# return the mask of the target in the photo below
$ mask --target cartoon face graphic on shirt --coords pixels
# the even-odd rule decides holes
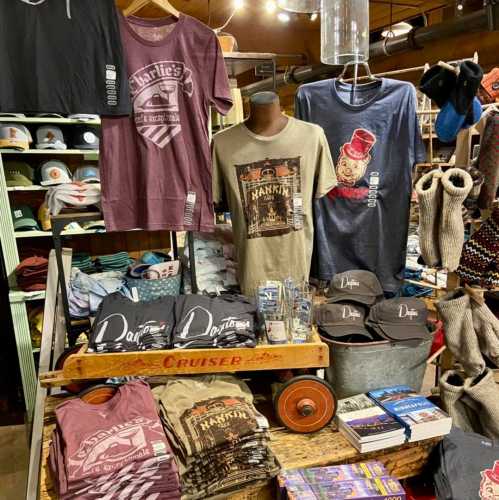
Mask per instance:
[[[479,496],[481,500],[499,500],[499,459],[494,464],[493,468],[485,470],[481,472],[482,479],[480,485]]]
[[[353,133],[351,139],[341,147],[341,150],[337,165],[336,172],[339,183],[352,188],[358,181],[364,177],[367,167],[372,159],[370,152],[376,142],[376,138],[374,134],[365,129],[356,129]]]

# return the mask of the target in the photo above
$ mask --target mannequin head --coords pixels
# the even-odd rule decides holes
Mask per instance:
[[[251,95],[250,100],[251,105],[268,105],[276,103],[279,103],[279,96],[275,92],[267,91],[265,92],[259,92]]]

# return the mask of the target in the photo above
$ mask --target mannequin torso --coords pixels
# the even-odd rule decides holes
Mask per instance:
[[[269,137],[277,134],[283,130],[289,120],[282,112],[280,106],[279,98],[277,94],[273,92],[260,92],[250,96],[250,114],[245,123],[246,127],[255,134]]]

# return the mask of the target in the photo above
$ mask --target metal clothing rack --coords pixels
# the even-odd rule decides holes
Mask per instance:
[[[69,304],[65,273],[63,263],[63,251],[62,246],[63,230],[69,223],[74,222],[78,223],[82,222],[93,221],[102,219],[102,213],[95,211],[93,212],[71,212],[63,213],[51,217],[53,240],[58,272],[58,277],[68,338],[70,346],[74,345],[79,334],[78,327],[82,325],[78,322],[72,322],[69,310]],[[197,285],[194,243],[194,237],[192,231],[187,231],[187,239],[189,250],[189,265],[191,276],[191,285],[192,293],[197,293],[198,289]],[[178,259],[178,248],[177,233],[171,230],[172,248],[174,259]]]

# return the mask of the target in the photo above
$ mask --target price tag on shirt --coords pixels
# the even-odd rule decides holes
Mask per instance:
[[[301,229],[303,226],[303,199],[301,193],[295,193],[293,196],[293,224],[296,229]]]

